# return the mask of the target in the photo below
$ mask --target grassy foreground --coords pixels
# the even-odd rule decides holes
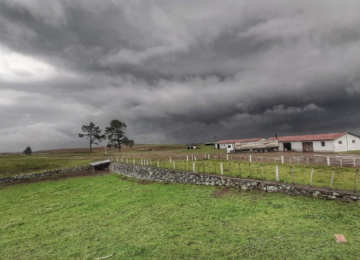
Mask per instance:
[[[221,190],[217,187],[197,186],[173,184],[149,183],[122,178],[116,174],[101,176],[85,177],[10,186],[0,186],[0,247],[1,259],[91,259],[115,253],[110,259],[358,259],[360,238],[360,204],[352,204],[256,192],[242,192],[231,190]],[[335,233],[343,233],[348,240],[347,244],[337,244],[333,237]]]

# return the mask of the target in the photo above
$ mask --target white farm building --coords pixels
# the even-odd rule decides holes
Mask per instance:
[[[278,137],[279,143],[279,151],[286,151],[309,152],[339,152],[360,150],[360,137],[356,135],[345,132],[340,133],[320,134],[312,135],[290,136],[284,136]],[[268,139],[275,139],[275,137],[272,137]]]
[[[346,132],[340,133],[319,134],[311,135],[287,136],[281,136],[277,138],[279,142],[279,151],[286,151],[309,152],[339,152],[360,150],[360,137],[354,134]],[[264,140],[264,138],[254,138],[250,139],[245,139],[227,140],[219,141],[215,143],[215,149],[226,149],[227,145],[230,144],[248,142],[254,142]],[[274,140],[276,137],[271,137],[266,140]]]

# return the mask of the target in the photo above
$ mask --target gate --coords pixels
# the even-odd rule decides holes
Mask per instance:
[[[302,144],[303,148],[303,152],[313,152],[313,142],[303,142]]]

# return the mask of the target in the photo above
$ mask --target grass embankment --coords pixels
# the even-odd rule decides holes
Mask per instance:
[[[41,154],[35,154],[30,156],[20,155],[4,155],[0,156],[0,178],[2,178],[16,175],[27,174],[42,172],[50,170],[54,170],[66,168],[71,168],[79,166],[85,166],[94,160],[88,155],[91,158],[77,158],[72,155],[60,154],[61,155]]]
[[[65,179],[60,181],[36,183],[24,185],[0,186],[0,250],[2,259],[92,259],[114,253],[113,259],[358,259],[360,238],[360,205],[273,194],[253,192],[241,192],[230,190],[220,190],[215,187],[172,184],[147,183],[143,181],[125,180],[116,175]],[[343,233],[348,240],[347,244],[337,244],[333,237],[335,233]]]

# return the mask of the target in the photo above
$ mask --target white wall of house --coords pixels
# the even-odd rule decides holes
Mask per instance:
[[[334,140],[329,140],[327,141],[313,141],[313,148],[314,152],[335,152]]]
[[[291,147],[292,151],[295,151],[302,152],[303,150],[302,142],[291,142]]]
[[[335,152],[349,151],[360,150],[360,138],[351,134],[347,134],[345,135],[340,137],[335,140],[334,139]]]
[[[279,142],[278,152],[279,151],[284,151],[284,149],[283,142]]]

